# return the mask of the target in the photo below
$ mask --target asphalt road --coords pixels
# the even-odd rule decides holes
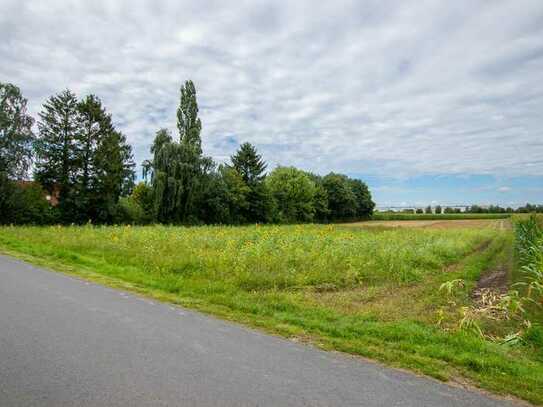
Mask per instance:
[[[505,406],[511,403],[483,395],[336,353],[322,351],[286,340],[264,334],[194,312],[160,303],[38,268],[10,258],[0,256],[0,407],[37,406],[42,407],[81,406],[401,406]]]

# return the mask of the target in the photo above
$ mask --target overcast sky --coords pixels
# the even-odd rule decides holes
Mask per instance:
[[[256,145],[270,165],[291,165],[323,174],[334,170],[367,180],[378,204],[447,203],[503,203],[543,202],[543,1],[320,1],[216,1],[44,1],[0,0],[0,81],[17,84],[29,100],[32,113],[36,115],[47,96],[69,87],[81,97],[92,92],[100,97],[116,123],[132,143],[138,163],[147,158],[150,143],[159,127],[174,129],[180,83],[192,78],[197,88],[205,153],[222,162],[245,140]]]

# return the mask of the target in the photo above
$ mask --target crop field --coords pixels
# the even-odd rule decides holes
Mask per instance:
[[[342,226],[347,227],[360,227],[365,228],[369,227],[392,228],[400,227],[409,228],[451,229],[481,228],[492,227],[501,229],[510,228],[511,222],[507,219],[464,219],[452,220],[448,219],[442,220],[414,220],[376,220],[348,223],[343,223]]]
[[[480,283],[499,272],[499,290],[507,289],[513,278],[522,278],[514,270],[514,230],[507,221],[491,221],[451,227],[354,227],[347,225],[319,225],[216,227],[121,226],[47,227],[0,227],[0,251],[60,271],[165,301],[193,308],[299,341],[375,359],[389,365],[406,368],[440,379],[478,386],[497,393],[510,395],[543,404],[543,336],[537,309],[529,327],[513,313],[505,314],[502,308],[488,306],[489,292]]]
[[[512,214],[504,213],[466,213],[436,214],[426,213],[422,214],[410,213],[386,212],[376,212],[370,217],[374,220],[385,221],[412,221],[416,220],[420,221],[425,220],[450,220],[473,219],[503,219],[510,218]]]

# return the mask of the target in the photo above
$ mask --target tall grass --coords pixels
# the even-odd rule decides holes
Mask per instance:
[[[148,273],[170,273],[181,279],[193,279],[224,283],[245,290],[281,289],[320,285],[341,288],[393,282],[400,283],[417,281],[424,275],[462,257],[475,246],[492,237],[495,232],[491,230],[435,231],[398,230],[375,233],[366,231],[344,230],[331,226],[307,225],[301,226],[197,227],[191,228],[159,226],[149,227],[88,227],[4,228],[0,233],[0,241],[7,245],[20,241],[27,245],[40,245],[49,247],[52,253],[63,255],[70,253],[82,257],[97,257],[111,264],[136,267]]]

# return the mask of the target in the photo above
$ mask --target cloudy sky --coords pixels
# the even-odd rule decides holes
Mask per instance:
[[[28,99],[34,115],[48,96],[68,87],[80,96],[97,93],[133,146],[138,163],[147,156],[155,131],[162,126],[174,130],[180,83],[189,78],[196,83],[203,127],[204,152],[224,162],[243,140],[255,144],[273,169],[275,165],[292,165],[323,174],[336,170],[367,181],[379,205],[443,203],[502,203],[543,202],[543,0],[488,1],[249,1],[60,1],[0,0],[0,81],[16,83]]]

